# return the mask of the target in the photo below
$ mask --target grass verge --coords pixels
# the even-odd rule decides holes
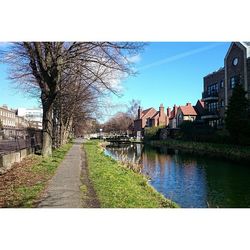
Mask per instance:
[[[110,208],[149,208],[172,207],[178,207],[177,204],[167,199],[147,183],[147,179],[142,175],[136,173],[109,157],[105,155],[99,146],[97,141],[87,141],[84,145],[87,155],[87,159],[89,171],[89,177],[93,184],[99,200],[101,204],[101,207]]]
[[[48,181],[54,174],[57,168],[72,145],[72,143],[69,143],[54,151],[51,157],[45,157],[34,155],[29,156],[20,163],[16,164],[10,171],[0,177],[0,207],[35,207],[40,196],[44,190]]]
[[[250,161],[250,147],[248,146],[241,146],[224,144],[206,143],[202,142],[180,141],[182,140],[166,139],[168,140],[160,141],[150,141],[146,142],[147,144],[158,147],[165,146],[176,149],[178,149],[182,150],[186,152],[193,153],[201,155],[205,155],[209,156],[222,158],[237,162],[249,163]]]

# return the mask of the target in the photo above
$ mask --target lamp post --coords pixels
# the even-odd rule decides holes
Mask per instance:
[[[101,135],[102,129],[101,127],[100,130],[99,129],[100,132],[99,137],[101,140]]]

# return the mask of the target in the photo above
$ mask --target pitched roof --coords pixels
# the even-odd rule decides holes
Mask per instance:
[[[141,120],[143,118],[148,118],[155,114],[156,112],[156,110],[155,109],[151,107],[152,108],[147,109],[143,111],[142,112]]]
[[[203,114],[205,109],[204,106],[204,102],[202,100],[198,100],[195,106],[192,107],[195,109],[195,110],[197,114],[198,115],[202,115]]]
[[[153,110],[152,106],[151,108],[149,108],[145,110],[142,111],[142,116],[146,115],[152,108]]]
[[[171,110],[169,119],[172,119],[176,116],[178,108],[176,105],[174,105],[172,111]]]
[[[197,114],[193,106],[190,104],[188,106],[188,104],[185,106],[179,106],[180,110],[182,111],[183,115],[194,115],[196,116]]]
[[[204,109],[204,101],[200,100],[198,100],[196,104],[196,105],[200,104]]]
[[[243,42],[242,41],[243,45],[250,47],[250,42]]]
[[[159,111],[158,111],[150,118],[153,119],[160,117],[159,116]]]
[[[246,49],[247,58],[250,57],[250,42],[240,42]]]

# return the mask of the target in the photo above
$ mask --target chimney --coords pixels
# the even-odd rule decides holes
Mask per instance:
[[[186,106],[191,106],[191,103],[186,103]]]
[[[162,117],[164,116],[164,108],[162,103],[159,108],[159,116]]]
[[[178,109],[176,105],[177,104],[174,104],[174,108],[173,109],[174,113],[174,117],[175,117],[177,113],[177,109]]]
[[[171,108],[169,106],[167,109],[167,116],[170,117],[171,112]]]
[[[139,105],[138,112],[138,119],[141,119],[142,114],[142,110],[140,106]]]

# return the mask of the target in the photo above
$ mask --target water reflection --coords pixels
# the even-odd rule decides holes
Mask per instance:
[[[176,150],[168,149],[163,147],[158,149],[138,144],[124,145],[111,146],[106,149],[106,153],[118,159],[125,156],[131,161],[135,161],[140,162],[143,166],[143,173],[149,176],[151,185],[167,197],[178,203],[183,207],[250,207],[250,169],[246,166],[209,158],[196,156],[188,154],[181,153]]]

